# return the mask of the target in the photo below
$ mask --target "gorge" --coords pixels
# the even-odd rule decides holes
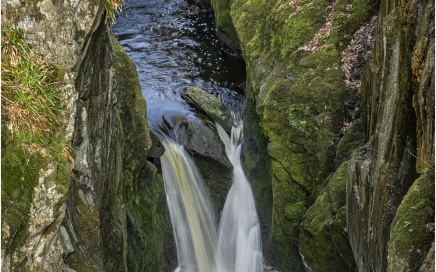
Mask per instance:
[[[434,271],[434,1],[388,1],[341,0],[331,1],[196,0],[189,4],[179,0],[185,20],[178,21],[184,30],[194,32],[189,20],[210,18],[192,10],[213,10],[220,47],[231,53],[241,52],[245,65],[207,82],[203,80],[217,75],[195,71],[190,80],[176,87],[170,86],[180,78],[177,74],[163,75],[165,86],[177,90],[172,96],[184,105],[163,118],[169,123],[183,111],[181,140],[195,161],[211,194],[211,206],[219,212],[222,208],[231,182],[231,166],[221,145],[209,114],[181,98],[182,85],[194,85],[220,97],[244,97],[243,120],[242,167],[252,187],[260,226],[265,263],[280,271]],[[62,120],[53,133],[45,152],[31,153],[8,127],[7,106],[2,98],[2,271],[175,271],[177,258],[159,161],[163,151],[150,131],[148,120],[155,121],[160,106],[173,101],[164,97],[153,105],[146,105],[140,74],[150,67],[138,67],[125,52],[131,38],[140,32],[144,40],[137,41],[149,46],[153,37],[144,38],[147,33],[158,35],[163,47],[167,41],[176,48],[186,42],[170,38],[176,32],[170,22],[157,32],[143,27],[125,35],[112,35],[110,1],[2,1],[2,34],[9,28],[16,29],[26,42],[54,68],[62,102]],[[72,159],[49,147],[55,142],[67,142]],[[208,63],[207,56],[191,55],[196,62]],[[180,68],[180,74],[191,65],[187,55]],[[160,80],[157,73],[144,81]],[[129,17],[128,7],[119,16]],[[2,53],[9,41],[5,42],[2,35]],[[149,52],[143,58],[153,58]]]

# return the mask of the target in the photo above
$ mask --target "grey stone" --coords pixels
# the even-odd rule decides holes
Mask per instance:
[[[181,95],[186,101],[194,106],[203,113],[209,117],[214,121],[218,123],[227,131],[229,131],[232,125],[232,120],[230,110],[222,103],[220,99],[208,93],[202,89],[194,86],[190,86],[185,88],[181,94]]]

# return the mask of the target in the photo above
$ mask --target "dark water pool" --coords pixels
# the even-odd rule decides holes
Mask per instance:
[[[241,105],[243,98],[243,91],[241,87],[245,80],[245,65],[242,59],[232,56],[222,49],[217,38],[214,24],[213,15],[187,3],[182,0],[151,0],[143,1],[127,0],[122,12],[118,15],[112,29],[116,37],[136,65],[140,80],[143,95],[147,101],[148,119],[152,122],[159,120],[166,111],[176,112],[186,116],[191,114],[191,107],[180,97],[180,93],[186,86],[195,85],[219,97],[230,107],[235,109]]]

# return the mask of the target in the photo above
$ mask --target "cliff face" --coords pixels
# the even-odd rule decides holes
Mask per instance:
[[[434,1],[404,1],[400,3],[387,1],[381,4],[378,22],[378,28],[375,49],[363,75],[362,96],[364,134],[366,143],[351,160],[348,171],[347,182],[348,229],[350,241],[359,271],[415,271],[420,265],[430,247],[434,234],[430,226],[434,221],[434,204],[430,203],[434,197],[434,180],[430,177],[434,171],[434,40]],[[400,265],[402,270],[397,270]]]
[[[168,229],[164,225],[164,213],[156,211],[159,205],[165,207],[163,184],[157,178],[156,169],[146,160],[151,143],[146,115],[146,105],[141,93],[135,66],[112,35],[107,25],[102,21],[91,35],[84,59],[79,69],[76,85],[79,95],[74,136],[72,145],[75,150],[75,162],[67,204],[67,216],[66,221],[73,245],[76,250],[67,261],[71,268],[83,271],[131,271],[160,267],[163,256],[163,240]]]
[[[6,271],[60,271],[65,268],[79,271],[138,271],[162,269],[164,260],[164,246],[171,230],[166,210],[163,185],[155,167],[146,160],[151,144],[146,113],[146,105],[141,93],[136,68],[113,36],[105,20],[103,5],[92,2],[44,1],[16,3],[16,1],[2,2],[3,20],[18,30],[34,49],[44,55],[50,64],[55,64],[64,83],[60,87],[66,102],[63,123],[55,134],[63,135],[64,141],[71,143],[74,166],[59,154],[50,154],[37,160],[23,156],[18,148],[19,142],[12,142],[2,134],[2,185],[8,185],[2,188],[2,239],[2,268]],[[10,177],[6,183],[3,176]]]
[[[244,112],[247,136],[245,166],[256,193],[259,212],[265,227],[267,258],[271,264],[285,271],[302,271],[305,264],[317,271],[394,271],[398,265],[406,265],[410,270],[417,269],[427,253],[433,236],[434,209],[431,200],[434,183],[429,181],[434,168],[434,36],[434,4],[429,1],[384,1],[380,4],[369,1],[237,1],[214,4],[214,8],[228,9],[215,14],[230,14],[247,67],[246,107]],[[375,49],[362,74],[363,66],[375,36]],[[417,217],[407,213],[412,208]],[[217,28],[226,29],[227,25],[223,24]],[[370,19],[378,13],[378,20]]]
[[[31,46],[33,51],[44,56],[46,61],[55,65],[58,92],[62,101],[62,121],[52,133],[52,138],[43,148],[47,151],[40,154],[33,154],[23,149],[19,138],[10,134],[6,127],[2,127],[2,271],[24,271],[28,269],[35,271],[59,271],[64,267],[63,257],[71,253],[72,249],[67,232],[62,225],[65,215],[65,201],[71,175],[72,164],[68,157],[66,150],[58,150],[59,146],[49,142],[56,141],[67,143],[71,141],[74,128],[75,102],[77,95],[74,86],[76,74],[71,69],[79,60],[82,47],[96,17],[103,16],[98,4],[88,1],[77,2],[71,1],[54,2],[50,1],[2,1],[2,31],[8,26],[16,29]]]
[[[345,198],[341,201],[333,200],[337,204],[328,214],[339,217],[330,223],[325,219],[315,222],[316,226],[309,226],[318,215],[312,215],[300,232],[300,227],[306,213],[324,189],[325,179],[349,156],[350,150],[345,151],[335,166],[336,149],[346,122],[353,122],[356,117],[348,117],[345,102],[356,101],[356,93],[348,88],[344,81],[341,66],[341,53],[351,41],[353,33],[369,21],[373,13],[373,7],[366,1],[274,1],[233,1],[229,7],[231,17],[247,67],[245,123],[249,125],[244,133],[247,137],[245,163],[246,170],[253,185],[265,232],[264,237],[270,237],[264,243],[270,264],[284,271],[304,271],[301,253],[310,267],[318,262],[320,267],[330,263],[340,263],[340,267],[353,268],[354,262],[344,231],[345,221]],[[339,235],[338,245],[330,247],[330,242],[323,241],[312,243],[314,236],[332,238]],[[317,245],[320,252],[328,252],[322,259],[312,250]],[[327,202],[321,206],[330,204],[329,198],[324,198]]]

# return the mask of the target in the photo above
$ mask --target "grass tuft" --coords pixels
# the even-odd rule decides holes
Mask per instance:
[[[115,19],[115,15],[116,13],[120,13],[122,11],[122,7],[124,4],[124,0],[106,0],[105,3],[106,15],[106,19],[110,19],[111,23],[114,23]]]
[[[41,56],[33,52],[30,47],[20,36],[17,30],[2,25],[1,72],[1,106],[2,120],[8,129],[14,137],[19,137],[21,142],[25,145],[30,152],[40,151],[44,145],[53,134],[54,127],[60,123],[61,100],[55,79],[55,70],[43,60]]]

